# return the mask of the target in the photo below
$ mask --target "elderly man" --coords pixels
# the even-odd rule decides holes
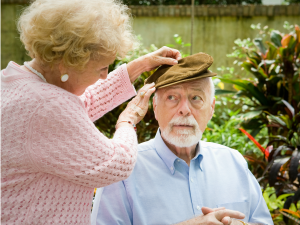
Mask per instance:
[[[154,139],[139,145],[138,159],[135,167],[129,179],[104,187],[97,215],[97,224],[125,224],[146,225],[174,224],[185,221],[181,224],[230,224],[234,225],[251,224],[273,224],[270,214],[262,196],[261,189],[255,178],[248,169],[247,164],[242,155],[237,151],[222,145],[200,141],[208,122],[213,116],[215,103],[214,94],[214,87],[211,77],[217,75],[207,70],[213,61],[212,57],[203,53],[199,53],[180,60],[177,66],[161,66],[145,83],[155,82],[157,90],[153,99],[153,105],[156,119],[159,125],[159,129]],[[234,213],[236,211],[243,213],[245,217],[243,221],[230,218],[244,218]],[[214,211],[203,207],[215,208],[226,207]]]

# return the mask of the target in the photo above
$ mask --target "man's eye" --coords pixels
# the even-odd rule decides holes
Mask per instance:
[[[175,96],[169,95],[168,98],[168,100],[175,100]]]
[[[198,101],[198,100],[202,100],[200,96],[195,96],[191,99]]]

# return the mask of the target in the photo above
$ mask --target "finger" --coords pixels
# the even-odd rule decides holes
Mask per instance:
[[[144,86],[139,90],[137,95],[141,97],[143,97],[147,91],[155,86],[155,83],[154,82],[150,84],[147,84]]]
[[[230,225],[232,221],[230,217],[226,216],[220,221],[225,225]]]
[[[244,214],[237,211],[227,209],[223,209],[223,210],[216,211],[215,213],[215,217],[220,221],[226,216],[228,216],[232,218],[241,219],[242,219],[246,216]]]
[[[148,105],[151,94],[154,93],[155,89],[155,87],[152,88],[148,90],[147,91],[144,96],[142,100],[136,105],[131,106],[131,108],[135,113],[136,111],[136,115],[138,115],[139,119],[142,119],[146,114],[148,110]]]
[[[138,90],[137,96],[136,96],[128,103],[128,107],[133,107],[133,105],[139,105],[142,100],[149,89],[153,88],[155,85],[154,81],[153,83],[144,85],[139,91]],[[140,94],[143,93],[142,95]]]
[[[156,88],[154,87],[150,89],[145,93],[144,98],[142,102],[143,107],[147,107],[148,109],[149,98],[150,100],[151,95],[155,92]]]
[[[162,48],[165,54],[163,56],[168,57],[175,58],[173,59],[180,60],[182,58],[181,55],[181,53],[176,49],[175,49],[168,47],[165,46]]]
[[[207,207],[202,207],[201,209],[203,214],[205,215],[210,213],[215,211],[214,210],[214,209]]]
[[[166,65],[164,64],[169,65],[174,65],[178,64],[178,61],[175,59],[169,57],[165,57],[159,56],[157,58],[157,63],[158,61],[160,65]]]
[[[214,212],[225,209],[225,207],[221,207],[217,208],[213,208],[213,210]]]
[[[167,57],[171,57],[177,60],[177,61],[181,59],[181,57],[182,59],[181,54],[178,50],[170,48],[170,51],[168,53],[172,55],[168,56],[167,54]]]

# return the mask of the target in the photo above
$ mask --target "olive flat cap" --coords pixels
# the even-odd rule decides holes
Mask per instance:
[[[207,77],[212,77],[218,75],[208,70],[208,68],[213,64],[213,58],[209,55],[205,53],[198,53],[193,55],[185,57],[178,61],[178,64],[172,66],[168,65],[163,65],[157,69],[154,73],[145,80],[145,85],[150,83],[155,82],[155,86],[157,89],[169,86],[180,83],[194,80]]]

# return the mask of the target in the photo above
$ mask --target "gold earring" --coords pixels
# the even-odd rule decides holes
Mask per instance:
[[[61,75],[61,81],[64,82],[65,82],[69,79],[69,75],[68,74],[65,74]]]

